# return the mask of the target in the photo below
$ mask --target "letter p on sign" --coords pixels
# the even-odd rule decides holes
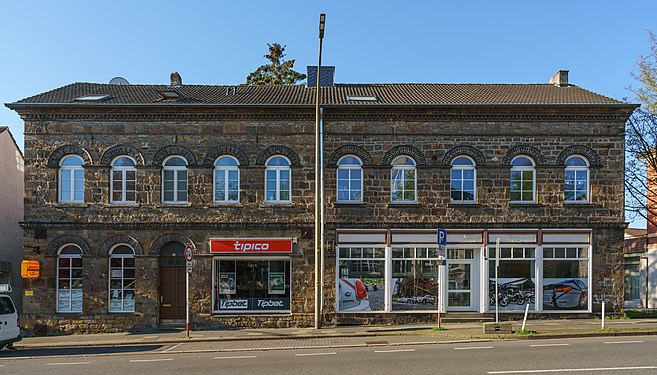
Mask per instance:
[[[440,245],[445,246],[446,244],[446,230],[444,229],[437,229],[437,244]]]

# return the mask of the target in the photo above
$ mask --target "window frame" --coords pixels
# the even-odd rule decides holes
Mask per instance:
[[[358,204],[363,203],[363,188],[364,184],[363,179],[363,163],[361,159],[357,156],[352,154],[342,156],[337,162],[336,177],[336,203],[347,204]],[[359,193],[360,199],[348,199],[346,200],[340,199],[340,192],[339,188],[341,180],[345,182],[345,179],[340,179],[339,176],[341,170],[347,170],[349,175],[346,180],[348,183],[348,197],[351,197],[351,193],[352,171],[356,170],[360,172],[360,176]],[[359,163],[359,165],[345,164],[342,165],[340,164],[345,158],[352,157],[356,159]]]
[[[393,159],[391,165],[390,180],[390,202],[394,204],[417,204],[417,163],[414,158],[409,155],[399,155]],[[408,171],[413,171],[413,178],[414,182],[413,191],[413,200],[408,200],[403,198],[407,190],[403,188],[408,177]],[[393,174],[397,171],[402,172],[402,200],[395,200],[395,195],[398,190],[395,190],[395,179],[393,179]],[[402,158],[409,158],[413,163],[413,165],[397,164],[395,162]]]
[[[231,155],[221,155],[214,161],[213,180],[213,202],[220,204],[238,204],[240,201],[240,185],[241,181],[240,164],[238,159]],[[230,171],[237,171],[237,200],[230,200],[229,195]],[[223,172],[225,184],[223,193],[224,193],[225,200],[217,200],[217,175],[219,172]],[[218,166],[217,163],[224,158],[232,159],[238,165],[232,166]]]
[[[137,191],[136,186],[137,175],[136,160],[130,156],[124,155],[120,155],[113,159],[111,164],[110,175],[110,204],[135,204],[136,202]],[[134,172],[135,178],[134,177],[135,189],[130,192],[134,192],[135,200],[127,200],[126,197],[128,193],[127,184],[127,172]],[[114,200],[114,193],[116,192],[114,189],[114,180],[115,182],[114,172],[121,172],[121,200]],[[132,166],[114,166],[115,162],[124,157],[132,161],[135,164]]]
[[[450,174],[450,202],[453,204],[476,204],[477,200],[477,177],[476,162],[471,157],[464,155],[458,155],[453,159],[451,163]],[[463,171],[469,170],[473,171],[473,199],[469,200],[461,199],[463,200],[454,200],[452,196],[452,184],[453,180],[452,173],[455,170],[461,170],[460,187],[460,194],[463,199],[465,190],[463,187],[465,179],[463,175]],[[467,159],[472,162],[472,165],[454,165],[454,163],[458,158],[463,158]]]
[[[59,167],[58,176],[59,180],[58,187],[58,197],[60,203],[84,203],[85,178],[84,173],[84,160],[79,155],[71,154],[63,156],[59,163]],[[82,172],[82,200],[75,199],[76,185],[76,177],[75,179],[76,172]],[[76,159],[80,161],[80,166],[67,166],[63,165],[67,159]],[[62,188],[65,182],[69,185],[69,194],[68,199],[65,199]],[[70,171],[70,176],[66,182],[62,175],[64,171]]]
[[[181,155],[171,155],[163,160],[162,165],[162,172],[161,177],[162,181],[161,185],[161,203],[169,205],[183,205],[189,203],[189,162]],[[165,171],[173,171],[173,196],[174,200],[170,201],[165,199]],[[186,198],[184,201],[178,199],[178,195],[180,191],[178,187],[180,180],[178,176],[180,171],[185,171],[187,177],[185,178],[186,186],[185,192]],[[185,166],[166,166],[167,161],[174,158],[180,158],[185,162]]]
[[[289,205],[292,201],[292,172],[291,163],[289,159],[283,155],[278,154],[272,156],[268,158],[265,164],[264,179],[264,190],[265,194],[264,199],[266,204],[285,204]],[[275,191],[276,199],[272,200],[269,200],[267,194],[268,191],[267,186],[268,179],[267,176],[269,171],[274,171],[276,179],[276,189]],[[280,197],[282,191],[281,186],[281,171],[288,171],[289,177],[289,185],[288,190],[289,200],[281,200]],[[270,166],[268,165],[272,159],[276,158],[280,157],[287,161],[287,166]]]
[[[56,313],[68,313],[79,314],[83,313],[84,291],[84,274],[83,251],[77,244],[69,243],[62,246],[58,251],[56,260],[57,264],[56,269],[56,297],[55,301],[56,307]],[[66,290],[61,288],[60,287],[60,259],[67,258],[69,259],[69,265],[67,268],[69,271],[69,275],[68,279],[69,283],[69,296],[68,300],[69,310],[60,310],[60,290]],[[82,285],[82,289],[74,289],[80,291],[80,310],[72,310],[73,302],[73,295],[72,280],[74,279],[72,276],[72,272],[74,268],[82,270],[81,275]],[[72,259],[81,259],[81,267],[73,267],[72,263],[73,263]],[[76,248],[77,253],[61,253],[69,247]]]
[[[536,169],[536,162],[530,156],[522,154],[524,155],[518,155],[513,158],[511,162],[511,166],[509,178],[510,185],[509,188],[509,198],[511,203],[516,204],[532,204],[537,202]],[[532,171],[532,200],[523,200],[522,197],[524,192],[527,192],[522,188],[522,184],[528,180],[524,180],[523,173],[527,171]],[[511,185],[512,177],[513,172],[520,172],[521,179],[520,180],[520,200],[513,200],[511,196],[513,192]],[[513,166],[513,162],[520,158],[525,158],[531,162],[532,166]]]
[[[112,291],[117,289],[111,288],[111,283],[112,279],[116,280],[117,278],[112,278],[112,268],[117,269],[117,267],[112,267],[112,259],[121,259],[121,278],[120,278],[122,287],[121,291],[125,291],[124,283],[125,277],[125,258],[135,258],[135,250],[130,245],[123,243],[114,245],[109,252],[108,263],[108,271],[109,269],[108,278],[108,313],[135,313],[134,299],[136,295],[135,291],[136,275],[132,280],[133,302],[133,306],[132,310],[125,310],[125,294],[122,292],[121,301],[121,310],[112,310],[111,300],[112,302]],[[114,254],[114,251],[118,248],[124,246],[132,251],[132,254]],[[128,269],[132,268],[136,273],[136,265],[132,267],[128,267]]]
[[[564,169],[564,189],[563,187],[564,196],[563,194],[564,203],[569,204],[586,204],[590,203],[590,164],[589,160],[585,157],[579,154],[575,154],[569,156],[565,161],[566,165]],[[586,200],[577,200],[576,197],[577,191],[578,191],[576,187],[577,183],[576,177],[578,172],[582,172],[582,171],[586,172]],[[574,197],[576,199],[566,199],[566,174],[569,172],[574,172],[575,174],[574,183],[575,187],[573,191]],[[568,161],[573,158],[579,158],[585,162],[586,166],[571,166],[567,165]]]

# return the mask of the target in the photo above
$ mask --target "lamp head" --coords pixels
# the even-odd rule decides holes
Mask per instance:
[[[322,14],[320,14],[319,33],[319,38],[323,38],[324,36],[325,24],[325,20],[326,16],[323,12]]]

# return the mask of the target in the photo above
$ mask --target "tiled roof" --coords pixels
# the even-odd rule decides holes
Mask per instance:
[[[525,105],[571,105],[634,106],[572,85],[562,87],[550,84],[336,84],[334,87],[323,87],[322,105],[351,106],[399,105],[410,106],[425,106],[500,105],[504,106]],[[304,85],[270,86],[237,86],[185,85],[173,87],[166,85],[122,85],[87,83],[75,83],[8,104],[10,108],[37,105],[100,105],[104,106],[129,105],[174,105],[178,106],[209,105],[236,105],[257,106],[262,105],[285,106],[313,106],[315,101],[315,88],[309,88]],[[75,101],[86,95],[109,95],[106,99],[99,101]],[[174,91],[181,96],[177,99],[163,99],[162,91]],[[366,100],[350,100],[349,97],[375,97],[376,101]]]

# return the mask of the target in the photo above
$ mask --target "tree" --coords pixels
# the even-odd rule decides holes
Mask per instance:
[[[295,60],[293,59],[286,61],[282,59],[285,57],[284,51],[286,46],[282,46],[277,43],[268,44],[269,53],[263,56],[270,61],[270,64],[262,65],[246,77],[246,85],[285,85],[294,84],[299,81],[305,79],[306,75],[293,70]]]

